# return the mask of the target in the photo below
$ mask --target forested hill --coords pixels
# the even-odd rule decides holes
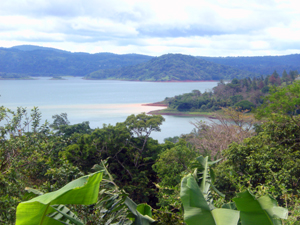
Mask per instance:
[[[209,57],[197,56],[197,58],[224,65],[231,66],[238,69],[243,70],[249,71],[254,73],[258,73],[262,75],[268,75],[272,74],[275,69],[279,74],[282,74],[284,70],[289,71],[296,70],[300,71],[300,54],[292,54],[294,55],[276,56],[266,56],[244,57]]]
[[[218,64],[191,56],[179,54],[167,54],[159,57],[155,57],[148,61],[140,64],[119,69],[109,70],[102,69],[91,73],[85,78],[90,79],[113,79],[128,80],[151,81],[174,81],[197,80],[214,80],[238,78],[251,77],[255,76],[257,74],[239,70],[228,66]]]
[[[134,80],[164,81],[171,80],[212,80],[251,77],[256,76],[253,74],[270,75],[275,70],[280,74],[284,71],[296,70],[300,71],[300,54],[281,56],[241,57],[212,57],[192,56],[177,54],[169,54],[158,57],[136,54],[127,54],[121,55],[110,53],[102,53],[92,54],[80,52],[74,53],[58,49],[29,45],[22,45],[9,48],[0,48],[0,78],[18,78],[30,76],[65,76],[69,75],[76,76],[86,76],[90,79],[111,79]]]
[[[0,77],[7,78],[17,78],[25,76],[60,76],[64,75],[83,76],[101,68],[109,69],[110,68],[118,68],[136,64],[150,60],[153,57],[144,55],[132,54],[119,55],[110,53],[99,53],[95,54],[83,53],[73,53],[66,51],[50,48],[39,47],[39,46],[24,45],[22,46],[17,46],[10,48],[0,48]]]

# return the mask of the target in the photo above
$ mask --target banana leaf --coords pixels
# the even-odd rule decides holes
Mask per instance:
[[[282,207],[278,207],[276,200],[268,196],[264,196],[257,199],[248,191],[237,194],[238,197],[233,199],[235,203],[237,208],[240,212],[240,216],[242,225],[281,225],[282,223],[280,219],[287,219],[288,214],[288,210]]]
[[[146,204],[142,204],[136,205],[136,203],[131,200],[131,199],[127,197],[125,201],[125,203],[129,210],[130,210],[132,214],[133,215],[129,216],[132,221],[134,221],[133,225],[146,225],[155,224],[158,222],[151,218],[152,215],[150,206]]]
[[[51,205],[68,204],[77,204],[88,205],[96,203],[98,197],[100,181],[102,180],[102,172],[97,172],[95,173],[81,177],[69,183],[60,189],[59,190],[41,195],[28,201],[22,202],[18,205],[17,210],[16,217],[16,225],[61,225],[61,222],[57,221],[53,218],[46,216],[56,211]]]
[[[184,218],[185,222],[189,225],[198,225],[202,224],[207,225],[237,225],[239,218],[239,211],[224,208],[216,209],[211,210],[211,209],[206,200],[193,175],[188,175],[182,179],[180,195],[183,204],[184,210]]]

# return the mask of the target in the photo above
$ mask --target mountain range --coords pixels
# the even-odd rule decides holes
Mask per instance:
[[[281,56],[236,57],[215,57],[193,56],[178,54],[168,54],[156,57],[138,54],[127,54],[121,55],[110,53],[100,53],[92,54],[80,52],[74,53],[57,49],[30,45],[22,45],[9,48],[0,48],[0,78],[4,79],[15,78],[19,78],[31,76],[84,76],[88,79],[109,79],[132,80],[165,81],[176,80],[180,81],[187,80],[213,80],[252,77],[262,75],[270,75],[275,69],[280,74],[284,71],[295,70],[300,71],[300,54]]]

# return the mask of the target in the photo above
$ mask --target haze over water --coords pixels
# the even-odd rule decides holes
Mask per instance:
[[[196,89],[202,92],[209,90],[216,86],[218,82],[181,82],[176,83],[120,81],[100,80],[84,80],[80,78],[67,78],[67,80],[50,80],[44,77],[37,80],[0,80],[0,104],[11,109],[15,109],[19,106],[27,107],[28,111],[36,105],[42,113],[42,122],[47,120],[51,123],[53,122],[52,115],[58,114],[66,112],[71,125],[85,121],[89,121],[91,128],[100,128],[105,124],[110,124],[114,125],[118,122],[124,122],[128,115],[160,109],[160,107],[156,107],[142,106],[142,104],[161,101],[168,97],[190,92]],[[177,136],[191,132],[193,128],[189,121],[195,121],[195,118],[190,117],[164,116],[166,120],[161,127],[162,132],[153,132],[151,136],[161,142],[167,137]],[[197,117],[197,119],[206,119]]]

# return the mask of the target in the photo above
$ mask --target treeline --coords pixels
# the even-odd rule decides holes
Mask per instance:
[[[126,66],[133,65],[150,60],[153,57],[144,55],[132,54],[120,55],[109,53],[87,54],[89,53],[73,53],[56,49],[46,48],[35,46],[17,46],[10,48],[0,48],[0,74],[2,78],[11,78],[11,74],[15,74],[13,78],[31,76],[84,76],[99,69],[103,69],[118,68]]]
[[[103,69],[93,72],[86,76],[87,79],[111,79],[128,80],[151,81],[174,81],[197,80],[213,80],[228,79],[248,77],[252,77],[259,74],[239,70],[232,67],[211,62],[191,56],[179,54],[167,54],[159,57],[155,57],[146,62],[131,66],[118,69],[104,70]]]
[[[285,86],[291,84],[295,80],[298,75],[298,71],[291,71],[288,73],[284,70],[281,77],[279,75],[275,70],[272,74],[265,77],[264,76],[249,78],[238,79],[234,78],[231,82],[227,83],[221,80],[213,90],[202,93],[198,90],[193,90],[192,92],[165,99],[164,102],[171,108],[179,111],[202,112],[211,112],[219,110],[223,107],[232,107],[239,108],[242,110],[250,110],[260,105],[263,101],[262,97],[268,94],[270,87],[274,85],[277,86]]]
[[[233,67],[242,70],[244,70],[255,73],[258,73],[262,75],[271,74],[275,70],[281,74],[284,70],[288,71],[292,70],[296,70],[300,71],[299,61],[300,59],[300,54],[291,54],[293,55],[279,56],[255,56],[249,57],[245,56],[231,57],[209,57],[197,56],[199,58],[212,62]]]
[[[111,224],[115,223],[132,224],[132,214],[120,207],[127,195],[136,203],[148,203],[152,208],[152,217],[158,224],[198,224],[197,219],[192,223],[184,213],[190,212],[197,218],[199,211],[204,203],[205,212],[209,214],[216,207],[224,206],[234,210],[237,205],[229,201],[238,193],[242,192],[255,201],[255,197],[270,195],[276,199],[279,205],[289,209],[289,218],[284,224],[296,224],[300,216],[299,182],[300,172],[300,148],[298,136],[300,135],[300,116],[295,111],[299,110],[300,102],[300,82],[296,81],[286,86],[271,86],[268,94],[256,113],[257,120],[263,118],[263,124],[257,121],[248,114],[230,108],[224,109],[223,114],[217,115],[218,121],[210,124],[195,121],[195,131],[178,139],[169,138],[174,142],[159,143],[151,137],[151,133],[159,131],[164,119],[158,115],[151,116],[143,114],[129,116],[126,120],[115,125],[105,125],[101,128],[91,129],[88,122],[71,125],[66,114],[54,115],[52,124],[40,123],[41,115],[36,107],[30,112],[23,108],[13,111],[1,106],[1,120],[3,124],[0,128],[0,220],[1,224],[14,224],[17,204],[32,198],[33,194],[45,193],[57,190],[72,180],[97,170],[107,168],[97,204],[71,208],[84,224]],[[272,220],[267,220],[269,224],[281,224],[281,220],[273,217],[278,210],[272,214],[267,208],[262,214],[270,213]],[[200,196],[202,204],[190,207],[190,200]],[[203,197],[188,189],[198,187],[205,191]],[[254,211],[250,218],[254,218],[260,209],[258,206],[250,209]],[[275,200],[270,201],[267,207],[276,207]],[[216,166],[216,162],[209,162],[208,159],[221,160]],[[25,187],[31,187],[37,190],[28,189],[30,193],[25,192]],[[145,209],[150,216],[151,208]],[[202,173],[209,173],[205,178]],[[252,191],[253,197],[246,190]],[[206,180],[203,185],[200,180]],[[231,118],[230,122],[224,118]],[[205,189],[211,185],[211,189]],[[221,220],[226,218],[222,215]]]

